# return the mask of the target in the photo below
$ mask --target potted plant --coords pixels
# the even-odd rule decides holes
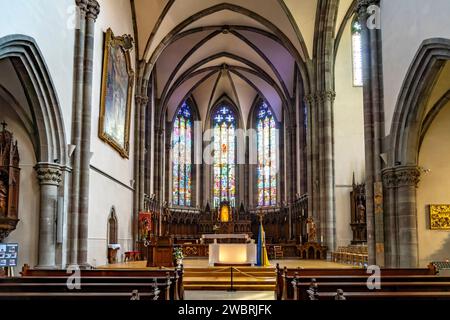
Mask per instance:
[[[184,258],[183,254],[182,247],[178,246],[176,247],[174,247],[173,254],[174,265],[177,266],[181,265],[182,263],[183,258]]]

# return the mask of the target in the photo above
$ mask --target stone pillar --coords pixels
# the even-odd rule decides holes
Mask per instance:
[[[336,94],[332,91],[326,91],[319,94],[320,95],[323,113],[322,135],[321,143],[323,151],[320,163],[323,176],[321,190],[323,190],[321,198],[322,198],[323,211],[325,220],[325,226],[323,226],[326,245],[327,245],[329,250],[335,250],[336,228],[335,214],[334,171],[333,126],[333,105]]]
[[[72,145],[74,149],[72,156],[72,160],[71,164],[72,168],[70,197],[69,214],[69,254],[68,261],[69,265],[77,264],[78,219],[79,192],[80,176],[80,162],[81,140],[83,97],[83,82],[85,39],[85,19],[87,8],[87,4],[88,0],[77,0],[76,3],[79,8],[79,16],[77,17],[79,24],[79,28],[75,30],[74,66],[74,92],[72,120]]]
[[[387,244],[385,248],[385,266],[389,268],[394,268],[399,265],[398,260],[398,228],[395,213],[395,205],[396,193],[397,179],[394,168],[387,168],[383,170],[384,196],[384,203],[385,239]]]
[[[96,0],[91,0],[87,3],[86,22],[85,45],[84,65],[83,102],[81,145],[80,178],[78,233],[78,254],[77,258],[79,266],[84,267],[88,265],[87,258],[88,236],[89,191],[90,164],[91,154],[91,124],[92,102],[93,57],[94,41],[95,21],[100,11],[100,6]]]
[[[397,197],[397,216],[399,243],[399,268],[414,268],[418,266],[418,244],[417,223],[416,190],[420,177],[420,172],[418,168],[414,166],[401,166],[396,168],[397,186],[398,184]]]
[[[136,246],[136,242],[138,239],[138,213],[144,209],[145,176],[145,128],[146,110],[149,99],[145,96],[141,96],[137,95],[135,99],[135,147],[134,154],[135,158],[134,165],[134,177],[135,181],[134,188],[134,198],[133,229],[133,246]]]
[[[55,256],[56,248],[56,218],[58,195],[58,188],[61,181],[62,173],[60,165],[48,163],[38,163],[35,168],[40,186],[40,206],[39,229],[38,258],[38,264],[37,268],[55,268],[56,266]]]
[[[304,101],[306,105],[308,118],[307,137],[307,175],[308,179],[307,184],[307,189],[309,193],[308,202],[308,215],[314,218],[316,225],[320,227],[318,217],[318,197],[317,193],[318,189],[318,182],[317,163],[316,159],[317,157],[316,152],[317,140],[316,129],[315,129],[317,121],[316,116],[315,96],[313,94],[305,95]]]
[[[154,148],[155,152],[154,157],[154,192],[158,201],[162,201],[163,197],[161,176],[162,176],[162,157],[163,141],[164,130],[156,128],[155,131],[155,144]]]
[[[377,264],[382,266],[385,264],[384,239],[384,218],[383,207],[375,203],[382,193],[382,171],[383,165],[381,157],[382,149],[382,141],[385,135],[384,130],[384,117],[383,94],[381,47],[381,30],[373,28],[369,29],[368,24],[369,15],[368,8],[373,5],[379,6],[380,0],[358,0],[357,9],[362,30],[361,32],[363,73],[364,111],[365,143],[366,169],[366,211],[369,264]]]

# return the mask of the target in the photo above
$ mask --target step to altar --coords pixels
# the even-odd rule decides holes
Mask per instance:
[[[199,268],[184,268],[183,282],[184,290],[226,291],[232,288],[237,291],[274,291],[276,283],[276,272],[275,268],[248,267],[242,267],[237,266],[233,267],[221,267]]]

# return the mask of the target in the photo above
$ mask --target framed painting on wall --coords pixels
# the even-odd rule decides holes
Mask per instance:
[[[111,29],[108,29],[105,35],[102,79],[101,98],[99,125],[99,138],[111,145],[123,157],[128,159],[129,155],[130,117],[134,78],[134,71],[132,70],[130,52],[133,46],[133,38],[129,35],[124,35],[119,37],[115,37]]]

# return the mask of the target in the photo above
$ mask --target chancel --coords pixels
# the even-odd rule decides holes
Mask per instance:
[[[450,135],[450,2],[446,0],[87,0],[1,1],[0,29],[0,300],[50,297],[54,299],[169,300],[193,299],[210,300],[226,293],[228,298],[298,300],[355,299],[450,298],[450,279],[444,277],[450,257]],[[387,283],[379,290],[369,291],[363,279],[369,266],[378,266]],[[86,281],[76,293],[67,291],[63,279],[77,270]],[[180,311],[190,314],[188,306]]]

